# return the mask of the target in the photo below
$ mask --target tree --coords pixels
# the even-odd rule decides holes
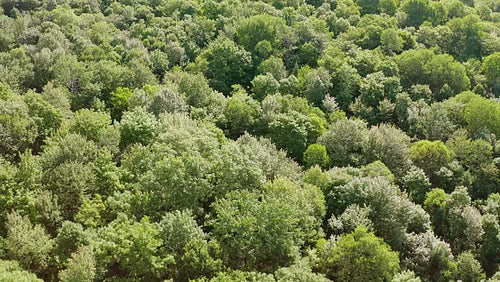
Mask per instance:
[[[37,44],[40,50],[40,51],[32,55],[33,70],[37,75],[33,77],[33,81],[29,84],[38,89],[42,89],[53,76],[53,72],[51,69],[56,57],[60,54],[65,43],[69,43],[65,37],[60,33],[56,35],[54,39],[63,39],[58,42],[60,46],[55,45],[56,48],[50,49],[45,46],[48,42],[44,42],[46,34],[45,32],[38,40],[39,45]]]
[[[339,68],[334,71],[332,80],[333,86],[332,93],[337,93],[336,98],[338,102],[341,109],[346,110],[353,100],[357,95],[359,88],[361,77],[357,70],[351,65],[344,62]]]
[[[466,74],[464,66],[454,60],[452,56],[446,54],[434,55],[431,60],[425,65],[426,72],[429,76],[429,82],[430,88],[438,101],[448,98],[452,95],[468,90],[470,86],[470,81]],[[446,84],[450,88],[451,94],[446,93],[445,88]]]
[[[317,65],[317,60],[320,52],[316,46],[316,45],[310,42],[306,43],[300,47],[300,51],[297,58],[299,66],[300,65],[308,65],[312,67],[318,66]]]
[[[466,123],[468,132],[473,136],[479,137],[488,135],[492,133],[500,137],[500,128],[499,124],[500,118],[500,104],[474,94],[472,94],[469,101],[465,103],[465,108],[462,116]]]
[[[425,74],[425,66],[428,61],[432,58],[434,54],[431,50],[425,49],[418,50],[408,50],[394,57],[400,71],[401,82],[402,86],[408,88],[413,85],[422,84],[426,84],[426,76],[421,74]]]
[[[457,267],[452,253],[450,249],[449,244],[439,239],[431,232],[425,232],[427,233],[415,234],[411,233],[406,236],[402,251],[401,252],[401,263],[406,266],[425,281],[426,279],[430,281],[448,281],[456,279]]]
[[[154,74],[159,76],[159,78],[162,78],[169,68],[170,62],[169,63],[169,58],[167,54],[159,50],[153,50],[150,54],[150,59],[152,67],[152,71]]]
[[[0,65],[2,66],[0,69],[0,82],[10,86],[13,90],[25,90],[29,88],[30,81],[32,81],[33,73],[33,65],[30,58],[22,48],[14,48],[7,52],[0,52]]]
[[[169,65],[170,67],[184,63],[187,58],[186,57],[186,49],[177,41],[169,41],[163,49],[167,55],[169,61]]]
[[[427,176],[428,176],[432,179],[440,168],[447,165],[451,161],[452,157],[452,153],[446,146],[442,141],[435,141],[421,140],[414,144],[411,148],[410,155],[412,160],[416,165],[424,170]]]
[[[0,260],[0,280],[7,282],[19,282],[17,281],[26,282],[42,282],[42,279],[38,279],[36,275],[27,271],[22,269],[19,265],[17,261]]]
[[[84,197],[80,206],[78,212],[74,217],[75,222],[79,223],[86,227],[95,228],[102,225],[103,221],[101,215],[106,208],[104,204],[102,199],[101,194],[97,194],[91,199]]]
[[[37,125],[35,121],[30,117],[28,105],[25,102],[22,96],[14,93],[4,84],[0,84],[0,135],[2,142],[0,142],[0,156],[8,160],[13,160],[17,158],[17,154],[31,147],[35,140],[38,134]]]
[[[381,45],[385,52],[389,54],[393,54],[401,52],[403,49],[403,40],[398,33],[396,29],[388,29],[383,31],[380,37]]]
[[[445,24],[450,30],[448,37],[444,40],[450,40],[447,42],[454,42],[450,45],[446,44],[444,49],[458,60],[465,61],[470,58],[479,58],[483,56],[485,52],[482,42],[485,36],[484,29],[480,23],[480,18],[475,15],[468,15],[463,17],[458,17],[450,20]]]
[[[167,113],[186,112],[188,111],[188,106],[185,100],[185,98],[175,91],[169,88],[163,88],[154,94],[147,110],[155,114],[156,117],[163,113]],[[202,97],[202,94],[198,95]]]
[[[266,176],[260,167],[258,162],[250,156],[242,153],[242,149],[235,143],[231,142],[222,146],[221,150],[217,152],[218,156],[212,166],[212,173],[215,177],[211,179],[214,186],[214,195],[216,199],[222,198],[230,191],[246,189],[251,191],[255,190],[256,191],[261,190],[266,178]]]
[[[423,204],[427,194],[431,188],[431,184],[428,177],[427,177],[422,169],[418,168],[414,168],[409,171],[407,175],[403,177],[402,182],[402,188],[406,190],[411,200],[419,204]]]
[[[85,137],[78,134],[71,133],[67,134],[56,135],[46,140],[46,144],[43,148],[43,151],[40,155],[42,168],[46,174],[49,174],[51,170],[65,163],[73,162],[74,163],[88,164],[95,161],[99,155],[101,153],[106,150],[101,151],[94,142],[85,138]]]
[[[91,73],[87,71],[85,63],[78,60],[77,56],[67,54],[69,55],[63,55],[55,61],[53,68],[54,68],[54,79],[53,81],[55,86],[68,89],[71,94],[69,97],[70,98],[71,106],[73,110],[90,107],[95,99],[100,97],[100,88],[92,83],[91,78]]]
[[[447,140],[455,131],[457,127],[453,122],[450,117],[450,115],[446,108],[444,104],[440,103],[433,103],[427,112],[423,113],[423,116],[420,120],[415,127],[423,129],[424,135],[428,140]]]
[[[69,117],[72,113],[70,107],[69,92],[66,88],[56,87],[52,82],[48,82],[43,88],[43,92],[41,94],[44,100],[48,102],[57,109],[60,110],[64,117]]]
[[[493,149],[489,143],[482,139],[472,140],[467,137],[465,132],[458,132],[446,143],[448,148],[453,151],[456,159],[462,164],[466,167],[472,170],[476,170],[483,166],[487,164],[491,161],[493,153]]]
[[[353,233],[343,235],[337,242],[328,242],[324,240],[320,240],[317,246],[317,250],[320,256],[319,268],[321,272],[325,273],[328,278],[343,281],[384,281],[392,278],[399,268],[399,260],[397,252],[393,252],[389,246],[381,239],[377,237],[372,233],[369,233],[365,227],[358,227]]]
[[[469,89],[470,85],[470,81],[466,74],[465,67],[461,64],[453,59],[453,57],[447,54],[441,54],[435,55],[434,52],[428,49],[421,49],[417,50],[408,50],[395,57],[395,61],[399,68],[402,86],[409,88],[413,85],[422,84],[428,84],[434,96],[435,100],[439,101],[448,98],[453,95]]]
[[[479,211],[471,205],[471,199],[465,187],[461,186],[456,188],[449,196],[441,189],[436,188],[427,193],[427,197],[424,203],[425,208],[431,215],[435,233],[440,236],[448,242],[450,242],[452,250],[456,253],[460,253],[469,250],[475,250],[484,233],[481,220],[481,215]]]
[[[35,122],[38,132],[38,136],[35,145],[35,150],[37,151],[45,138],[51,135],[57,131],[61,126],[63,121],[63,117],[62,113],[48,102],[44,100],[40,94],[30,92],[24,96],[24,99],[28,108],[31,119]]]
[[[306,281],[311,281],[326,282],[331,281],[325,277],[321,274],[313,272],[308,265],[304,262],[300,262],[289,267],[283,267],[277,270],[274,274],[276,281],[281,282]]]
[[[308,146],[307,150],[304,152],[304,156],[303,158],[305,163],[307,167],[311,167],[315,165],[319,165],[319,166],[324,168],[328,167],[329,163],[329,159],[326,151],[326,147],[320,144],[313,144],[309,146]]]
[[[227,265],[245,270],[258,269],[270,269],[289,264],[297,258],[299,249],[299,243],[293,234],[287,231],[296,226],[296,219],[292,218],[293,213],[290,207],[284,206],[273,198],[267,199],[264,203],[259,203],[260,195],[254,192],[236,191],[228,194],[226,198],[215,202],[214,207],[216,214],[215,219],[208,224],[213,227],[213,235],[220,241]],[[275,242],[273,248],[265,245],[268,240]],[[259,236],[252,236],[253,233],[262,234]]]
[[[93,84],[97,86],[100,91],[98,98],[106,103],[110,103],[111,92],[115,91],[119,87],[132,87],[136,86],[138,87],[143,86],[138,84],[134,84],[134,75],[140,71],[133,72],[127,66],[121,65],[113,61],[103,60],[95,62],[91,62],[87,65],[91,75],[91,80]],[[92,100],[88,101],[92,103]]]
[[[236,34],[238,39],[238,43],[242,45],[248,52],[253,52],[258,43],[265,40],[271,43],[272,47],[278,43],[278,35],[283,32],[284,28],[284,22],[282,19],[265,14],[260,14],[242,20],[237,29]]]
[[[483,240],[484,240],[479,250],[480,254],[479,259],[487,275],[491,275],[498,270],[499,256],[500,250],[499,246],[500,242],[499,233],[500,235],[500,227],[499,220],[497,215],[489,214],[483,215],[482,223],[484,231]]]
[[[145,108],[138,107],[124,114],[119,126],[121,138],[120,139],[120,148],[123,150],[128,146],[135,143],[140,143],[144,145],[148,144],[152,141],[155,136],[155,131],[157,124],[156,118],[151,114],[147,112]]]
[[[59,277],[61,281],[67,282],[72,281],[76,281],[89,282],[94,281],[95,277],[95,270],[96,264],[95,259],[92,248],[89,246],[83,246],[78,249],[76,253],[73,254],[68,264],[67,268],[59,273]]]
[[[93,141],[97,144],[109,148],[112,152],[117,150],[120,136],[117,128],[111,124],[112,120],[108,113],[86,109],[81,109],[75,113],[75,115],[68,121],[68,131],[71,133],[75,133],[85,137],[89,140]]]
[[[203,70],[204,74],[208,78],[210,86],[216,90],[220,91],[225,94],[229,94],[232,85],[236,84],[240,84],[244,86],[248,86],[250,82],[251,78],[252,63],[250,53],[246,51],[231,40],[226,38],[219,38],[211,43],[202,53],[199,58],[202,65],[206,64]]]
[[[388,181],[386,177],[382,176],[377,176],[362,175],[346,180],[347,184],[337,186],[330,190],[327,196],[327,203],[328,215],[332,214],[337,217],[342,216],[348,209],[352,205],[364,206],[368,207],[368,213],[367,217],[373,224],[374,233],[385,240],[393,249],[400,250],[402,244],[407,233],[413,232],[418,233],[425,232],[429,227],[429,217],[421,207],[409,201],[406,195],[401,193],[398,187]]]
[[[408,270],[397,273],[397,274],[394,275],[392,282],[421,282],[421,281],[420,277],[416,277],[414,272],[409,270]]]
[[[407,17],[404,25],[411,26],[419,26],[425,21],[431,21],[434,16],[434,12],[431,5],[430,1],[426,0],[407,0],[402,3],[402,10],[406,13]]]
[[[458,253],[468,250],[475,250],[484,233],[482,225],[482,217],[478,209],[471,205],[471,199],[465,187],[461,186],[454,190],[445,201],[444,209],[446,216],[445,220],[443,224],[445,228],[440,235],[452,244],[452,250]]]
[[[97,147],[95,143],[86,139],[78,134],[68,134],[64,136],[55,136],[47,140],[46,145],[40,159],[43,171],[41,181],[53,195],[59,199],[63,205],[61,211],[64,218],[72,218],[78,209],[83,197],[86,193],[93,192],[95,188],[94,183],[95,179],[94,168],[91,163],[95,161],[101,151]]]
[[[264,193],[252,192],[242,190],[234,191],[227,194],[225,199],[217,200],[213,205],[216,217],[208,222],[209,226],[213,228],[212,234],[220,243],[225,264],[235,269],[248,270],[273,271],[280,267],[289,265],[298,258],[300,248],[304,242],[310,242],[318,238],[321,218],[324,213],[322,194],[317,187],[308,185],[300,186],[290,181],[283,179],[279,179],[265,186]],[[267,242],[274,242],[270,246]]]
[[[282,176],[292,180],[298,180],[302,175],[300,166],[292,160],[286,157],[286,152],[280,150],[268,139],[261,137],[257,138],[246,134],[241,136],[237,141],[242,153],[257,163],[265,175],[267,180],[273,180],[278,177]]]
[[[211,257],[213,254],[218,255],[218,246],[205,241],[206,236],[195,220],[193,216],[189,210],[168,213],[163,217],[159,224],[160,230],[160,236],[164,242],[161,249],[165,256],[174,256],[176,262],[175,269],[169,269],[170,275],[179,280],[185,280],[197,277],[196,272],[200,276],[205,273],[211,273],[220,267],[221,263],[219,259]]]
[[[368,177],[375,177],[380,176],[385,177],[388,181],[392,183],[395,181],[394,176],[387,166],[383,163],[380,161],[375,161],[373,162],[368,164],[360,167],[362,168],[360,168],[361,175]]]
[[[67,261],[70,259],[72,254],[77,253],[79,247],[83,246],[88,244],[89,238],[89,234],[85,232],[84,228],[81,224],[70,221],[64,221],[61,225],[54,243],[53,257],[56,262],[59,266],[66,265]],[[89,250],[81,251],[87,254]]]
[[[347,30],[346,34],[350,40],[352,40],[359,46],[365,49],[374,49],[381,45],[381,35],[383,31],[388,29],[397,28],[397,23],[394,18],[389,17],[385,17],[381,15],[370,14],[362,17],[357,25],[356,24],[358,33],[353,30]],[[367,50],[357,55],[375,53],[371,51]],[[379,57],[382,53],[377,52],[376,53]],[[361,74],[365,75],[366,73]],[[360,74],[362,73],[360,70]]]
[[[108,225],[97,230],[97,235],[91,245],[94,249],[96,260],[96,279],[102,279],[106,277],[118,279],[122,276],[140,279],[155,280],[166,276],[167,266],[174,263],[174,258],[170,256],[164,257],[160,256],[159,249],[162,244],[159,228],[157,224],[151,223],[147,217],[142,218],[140,222],[136,222],[128,219],[122,214],[115,220]]]
[[[281,81],[281,80],[286,78],[287,76],[287,71],[281,58],[274,56],[272,56],[267,59],[261,62],[257,69],[258,73],[264,75],[270,73],[276,80]]]
[[[253,97],[260,101],[264,99],[266,96],[274,94],[279,90],[280,85],[279,82],[270,74],[268,73],[264,75],[257,75],[252,81],[252,90],[254,94]]]
[[[180,100],[184,100],[187,106],[191,106],[191,112],[193,112],[193,116],[200,115],[200,118],[210,118],[215,121],[219,121],[223,119],[223,112],[225,108],[225,98],[221,93],[215,92],[210,88],[206,78],[200,73],[189,73],[176,70],[165,75],[165,80],[170,82],[177,86],[177,89],[173,88],[172,90],[178,91],[181,97],[172,97],[172,93],[168,98]],[[173,106],[177,103],[179,107],[178,111],[184,109],[183,101],[171,100],[173,101],[169,101]],[[162,105],[150,104],[150,108],[154,108]]]
[[[174,210],[191,209],[197,214],[201,214],[202,209],[212,195],[213,191],[213,187],[208,181],[208,176],[210,163],[196,152],[185,152],[178,156],[167,156],[155,163],[150,171],[147,171],[145,175],[141,178],[140,184],[143,191],[149,194],[148,199],[148,214],[156,218],[166,211]]]
[[[183,251],[184,253],[177,268],[178,273],[177,275],[177,279],[191,279],[203,277],[214,277],[216,274],[221,272],[223,268],[223,263],[221,259],[221,252],[219,244],[214,240],[208,242],[204,240],[193,240],[188,242]]]
[[[126,88],[118,87],[115,91],[111,92],[110,96],[110,100],[111,116],[114,120],[120,121],[121,119],[122,113],[128,109],[129,105],[128,99],[132,96],[132,90],[128,88]]]
[[[177,253],[182,250],[187,243],[193,240],[203,239],[205,235],[194,219],[193,216],[189,210],[181,211],[176,211],[171,213],[167,213],[160,222],[160,232],[165,244],[163,247],[163,251],[170,253]]]
[[[500,78],[498,74],[500,71],[500,52],[495,52],[484,59],[482,66],[482,71],[485,75],[487,79],[488,86],[491,86],[492,92],[496,97],[500,96]]]
[[[329,226],[332,230],[334,234],[342,234],[354,232],[356,228],[362,226],[367,228],[371,232],[373,232],[373,222],[369,218],[371,210],[369,207],[361,207],[356,204],[352,204],[346,208],[346,209],[341,215],[336,217],[332,216],[328,221]]]
[[[77,162],[68,161],[61,164],[52,170],[47,172],[44,176],[44,183],[46,183],[48,187],[57,197],[61,202],[61,214],[63,218],[68,220],[73,218],[77,214],[79,207],[83,202],[85,195],[92,192],[94,188],[95,175],[91,164],[85,164]]]
[[[379,1],[371,1],[360,0],[356,1],[356,4],[360,6],[362,14],[375,14],[379,11],[378,10]]]
[[[371,128],[369,132],[366,148],[366,154],[367,162],[371,162],[379,160],[385,164],[397,177],[401,177],[406,174],[407,171],[411,162],[409,157],[410,149],[410,138],[402,131],[392,126],[386,124],[382,124]]]
[[[16,212],[12,212],[7,217],[7,221],[6,225],[7,231],[7,236],[4,243],[7,251],[7,257],[18,261],[23,268],[31,270],[42,275],[48,266],[49,260],[49,255],[53,247],[53,241],[50,237],[40,225],[33,225],[27,217],[23,217]]]
[[[477,281],[481,281],[485,279],[485,275],[482,270],[480,263],[476,260],[471,252],[464,252],[457,258],[458,278],[462,281],[471,281],[469,282]]]
[[[443,213],[442,209],[444,206],[446,200],[449,195],[442,189],[438,188],[434,188],[427,192],[426,194],[424,204],[424,208],[434,220],[435,219],[441,220],[443,215]],[[438,228],[440,227],[439,224],[435,224],[435,227]]]
[[[369,133],[368,129],[366,127],[366,123],[360,120],[348,119],[341,119],[330,125],[329,130],[322,135],[318,140],[318,143],[324,145],[330,158],[332,165],[339,166],[345,166],[350,165],[357,166],[366,163],[365,158],[366,144],[368,139]]]
[[[161,157],[166,156],[165,153],[173,151],[179,154],[185,152],[196,151],[204,155],[213,156],[219,146],[227,141],[221,129],[217,128],[210,122],[193,120],[186,113],[173,113],[161,115],[158,121],[158,127],[155,132],[157,133],[158,138],[157,142],[161,146],[152,146],[156,149],[158,149]]]
[[[333,85],[330,80],[330,77],[327,70],[322,68],[317,68],[319,69],[314,69],[308,72],[305,79],[304,84],[304,89],[305,87],[304,93],[307,98],[309,102],[316,106],[320,106],[325,98],[329,93],[330,89]]]
[[[313,133],[314,134],[317,129],[311,118],[303,114],[293,111],[289,111],[291,112],[276,115],[269,125],[269,138],[276,144],[278,148],[286,149],[288,156],[292,157],[297,160],[302,160],[303,155],[307,148],[307,146],[315,141]]]
[[[242,89],[233,94],[233,96],[228,99],[227,105],[224,113],[226,120],[226,126],[228,133],[227,135],[232,138],[237,138],[246,131],[252,131],[254,128],[260,116],[262,111],[260,106],[258,102],[253,99]]]
[[[331,73],[332,73],[343,64],[345,58],[345,54],[344,53],[339,47],[332,44],[326,47],[318,61],[318,64],[322,67],[326,69]]]
[[[247,281],[256,282],[260,281],[265,282],[274,282],[275,280],[272,274],[267,274],[259,272],[250,271],[248,272],[237,270],[229,270],[225,272],[220,272],[214,277],[209,281],[214,282],[228,282],[232,281],[237,282],[245,282]]]

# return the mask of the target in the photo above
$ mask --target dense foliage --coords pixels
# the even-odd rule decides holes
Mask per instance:
[[[489,0],[199,0],[0,0],[0,281],[454,281],[500,281],[500,1]]]

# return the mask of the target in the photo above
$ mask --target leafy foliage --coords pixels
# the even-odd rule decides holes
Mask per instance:
[[[343,236],[336,242],[320,241],[317,247],[318,251],[321,255],[319,268],[331,279],[359,281],[364,281],[368,280],[375,281],[383,281],[391,278],[399,267],[399,260],[396,252],[391,251],[390,247],[372,233],[367,232],[367,229],[363,227],[358,227],[354,232]]]
[[[500,102],[500,6],[493,0],[254,0],[88,1],[78,0],[2,0],[0,4],[0,254],[0,281],[287,281],[498,281],[500,250]]]

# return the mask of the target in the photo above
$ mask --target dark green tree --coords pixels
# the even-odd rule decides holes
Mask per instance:
[[[247,87],[250,83],[252,76],[252,62],[250,54],[231,40],[226,38],[220,38],[208,45],[208,46],[200,56],[199,61],[205,75],[208,79],[211,87],[227,95],[231,90],[231,86],[235,84],[240,84]]]

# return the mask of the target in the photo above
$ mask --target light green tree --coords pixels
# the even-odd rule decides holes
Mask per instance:
[[[399,270],[399,262],[398,253],[393,251],[383,240],[377,237],[372,233],[368,232],[366,228],[361,226],[353,232],[349,234],[345,234],[336,241],[332,241],[320,240],[317,245],[317,251],[320,257],[319,262],[319,267],[320,271],[326,274],[328,278],[343,281],[385,281],[391,279],[395,273]]]

